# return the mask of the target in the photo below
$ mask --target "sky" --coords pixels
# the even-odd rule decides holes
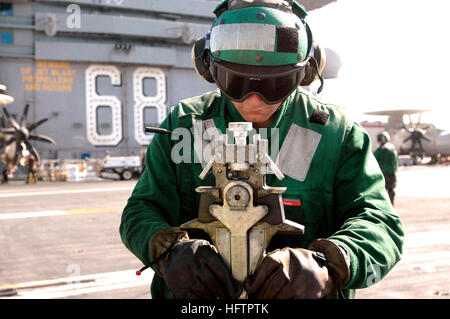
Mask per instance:
[[[422,115],[421,123],[431,122],[440,128],[450,130],[450,35],[450,20],[448,16],[450,9],[450,0],[339,0],[320,9],[309,12],[307,19],[315,38],[322,46],[332,48],[342,60],[342,65],[337,79],[327,80],[321,97],[325,102],[330,102],[348,110],[356,120],[385,120],[384,117],[363,115],[364,112],[391,109],[429,109],[433,111]]]

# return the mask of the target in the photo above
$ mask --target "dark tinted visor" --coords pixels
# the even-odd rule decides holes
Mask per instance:
[[[214,79],[219,88],[231,99],[240,102],[244,100],[251,94],[258,94],[268,104],[274,104],[284,100],[298,87],[304,75],[304,68],[290,70],[289,72],[284,72],[278,75],[272,75],[266,77],[255,75],[253,76],[249,75],[245,76],[241,73],[223,66],[215,61],[211,61],[211,71]]]

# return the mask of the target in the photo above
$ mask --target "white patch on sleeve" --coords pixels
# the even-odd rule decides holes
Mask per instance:
[[[284,141],[277,159],[276,164],[282,172],[290,177],[303,182],[306,178],[311,162],[320,141],[322,135],[312,130],[301,127],[295,124],[292,124]]]
[[[247,50],[268,51],[272,52],[275,50],[276,30],[276,25],[249,23],[236,23],[234,24],[224,24],[213,27],[211,33],[210,45],[211,47],[211,52],[226,50]]]

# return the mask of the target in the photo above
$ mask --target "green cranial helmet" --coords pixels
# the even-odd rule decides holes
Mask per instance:
[[[390,136],[388,132],[385,131],[380,133],[377,136],[377,141],[383,143],[383,144],[387,143],[390,139]]]
[[[204,79],[212,83],[216,83],[220,90],[232,100],[241,102],[254,93],[260,95],[267,104],[274,104],[283,101],[300,85],[304,85],[305,74],[310,74],[309,68],[314,67],[314,71],[319,68],[310,63],[310,59],[314,61],[314,49],[311,32],[307,24],[304,20],[307,14],[305,10],[293,0],[228,0],[221,3],[214,12],[217,18],[207,35],[197,40],[192,49],[192,60],[197,73]]]
[[[304,20],[306,16],[306,11],[294,1],[272,0],[235,0],[222,2],[214,12],[219,15],[212,27],[210,34],[209,48],[213,58],[218,60],[240,64],[258,66],[276,66],[301,64],[306,60],[311,47],[312,40],[310,32]],[[226,5],[228,10],[223,10]]]

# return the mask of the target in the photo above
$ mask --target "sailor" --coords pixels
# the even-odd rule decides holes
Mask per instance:
[[[264,131],[270,144],[278,142],[281,147],[277,157],[277,164],[286,177],[280,181],[273,175],[267,175],[267,185],[288,187],[283,195],[286,218],[306,226],[302,237],[274,236],[259,267],[242,283],[235,280],[213,245],[206,240],[189,238],[178,226],[198,217],[199,194],[195,192],[195,187],[215,185],[212,173],[201,181],[202,163],[195,161],[198,151],[190,153],[190,161],[173,161],[172,151],[177,142],[167,134],[155,135],[146,153],[146,168],[136,185],[123,211],[120,232],[123,244],[146,265],[151,265],[155,272],[151,288],[152,298],[239,298],[244,287],[250,298],[312,298],[337,297],[340,290],[346,298],[355,296],[355,289],[365,288],[383,278],[401,258],[404,232],[402,222],[395,213],[384,188],[383,175],[370,149],[370,139],[366,131],[353,121],[339,107],[321,102],[299,86],[310,84],[304,79],[312,72],[317,72],[321,63],[314,60],[312,34],[306,22],[306,12],[296,1],[258,0],[222,1],[215,11],[217,18],[209,34],[197,41],[193,48],[193,61],[197,71],[205,80],[215,83],[219,89],[200,96],[180,101],[159,127],[172,131],[180,127],[195,131],[195,125],[200,122],[206,128],[213,128],[225,134],[229,122],[251,122],[259,132]]]
[[[27,166],[27,176],[26,183],[33,184],[35,184],[37,181],[37,167],[35,158],[31,155],[29,155],[26,160]]]
[[[374,151],[374,155],[379,165],[384,177],[385,181],[385,188],[388,192],[391,203],[394,205],[395,192],[397,181],[396,175],[398,167],[398,154],[393,144],[389,142],[390,140],[390,136],[388,132],[384,131],[377,135],[377,142],[379,143],[379,147]]]
[[[1,157],[1,161],[5,164],[4,165],[2,172],[2,180],[1,184],[8,184],[10,175],[11,175],[16,172],[17,168],[17,167],[13,165],[13,159],[8,153],[4,153]]]

